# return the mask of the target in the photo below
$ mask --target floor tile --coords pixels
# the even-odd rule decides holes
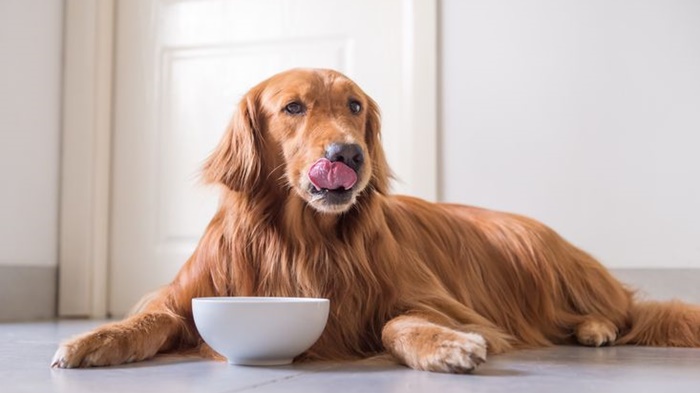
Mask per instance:
[[[411,392],[493,392],[498,391],[519,392],[699,392],[700,388],[700,349],[684,349],[625,347],[598,348],[562,347],[523,351],[493,357],[473,375],[451,375],[414,371],[382,358],[347,363],[313,363],[280,367],[256,367],[232,366],[222,362],[172,356],[163,356],[151,361],[118,367],[70,370],[50,369],[49,364],[60,340],[91,329],[104,321],[61,321],[17,324],[0,324],[0,393],[37,392],[98,392],[102,393],[119,392],[217,392],[222,393],[245,392]]]

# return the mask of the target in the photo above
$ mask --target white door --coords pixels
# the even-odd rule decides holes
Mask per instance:
[[[199,168],[222,134],[238,100],[249,88],[275,73],[293,67],[320,67],[340,70],[358,82],[380,105],[383,111],[384,139],[388,157],[398,175],[407,182],[396,185],[395,190],[431,197],[432,189],[410,188],[411,168],[405,164],[413,154],[414,145],[407,145],[404,129],[409,127],[402,118],[417,101],[405,99],[407,95],[416,94],[410,83],[415,80],[415,59],[433,54],[417,54],[411,46],[417,37],[406,37],[416,12],[423,12],[414,2],[398,0],[205,0],[176,1],[170,0],[126,0],[117,2],[112,201],[110,247],[109,310],[112,315],[122,315],[143,295],[170,281],[192,252],[217,205],[217,190],[198,185]]]

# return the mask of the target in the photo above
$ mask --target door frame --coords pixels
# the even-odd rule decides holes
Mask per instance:
[[[63,82],[60,196],[58,309],[59,317],[91,317],[100,318],[107,315],[110,191],[112,110],[112,94],[115,4],[115,0],[66,0],[64,13]]]
[[[59,291],[58,314],[62,317],[80,317],[103,318],[108,316],[109,242],[113,92],[113,69],[115,45],[115,0],[66,0],[64,43],[63,100],[59,245]],[[437,199],[438,185],[437,141],[438,137],[437,102],[438,0],[402,0],[403,38],[403,112],[401,128],[405,133],[399,148],[408,157],[420,156],[422,160],[406,160],[402,163],[405,183],[413,185],[422,198],[433,201]]]

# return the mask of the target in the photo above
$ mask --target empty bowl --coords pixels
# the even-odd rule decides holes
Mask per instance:
[[[216,351],[227,358],[230,364],[263,366],[289,364],[296,357],[311,347],[321,335],[325,327],[329,311],[329,300],[317,298],[253,297],[206,297],[192,299],[193,314],[196,327],[204,341]]]

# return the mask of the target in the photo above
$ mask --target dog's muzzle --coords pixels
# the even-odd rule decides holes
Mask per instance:
[[[361,147],[356,144],[345,144],[333,143],[328,146],[325,153],[325,157],[318,159],[310,168],[308,172],[308,177],[311,183],[309,192],[319,199],[323,199],[325,203],[332,205],[340,205],[345,204],[352,200],[353,188],[356,184],[358,180],[358,173],[364,162],[364,155]]]
[[[357,181],[357,175],[354,170],[342,162],[338,161],[332,162],[325,158],[321,158],[313,164],[309,171],[308,176],[314,187],[318,190],[348,190],[352,188]]]

